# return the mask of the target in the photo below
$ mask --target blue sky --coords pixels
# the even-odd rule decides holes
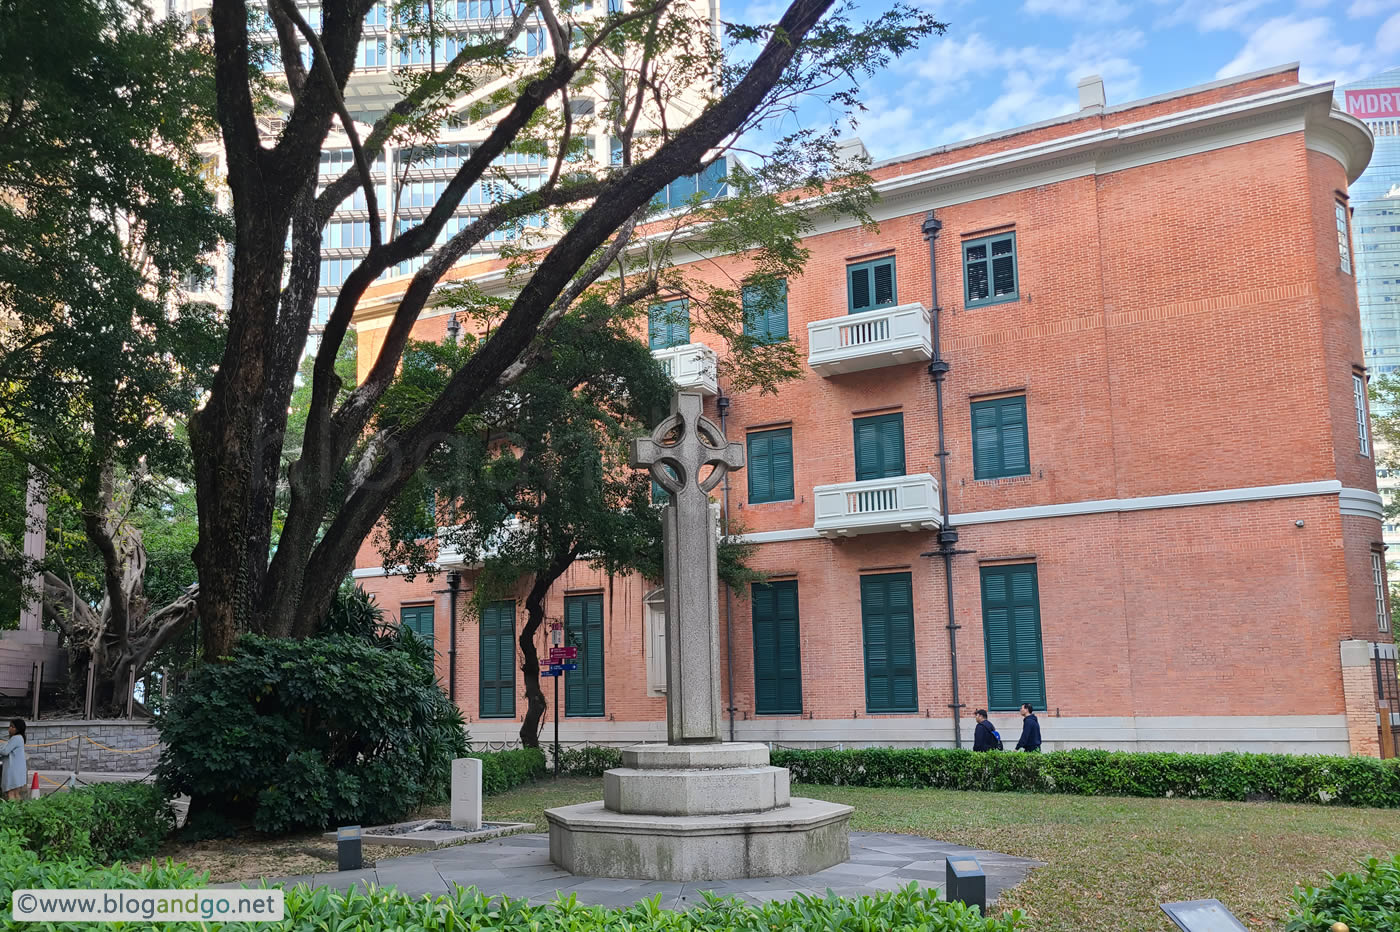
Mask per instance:
[[[1110,105],[1297,60],[1304,82],[1348,82],[1400,64],[1400,0],[1036,0],[986,3],[972,0],[912,0],[948,24],[948,32],[897,63],[862,89],[866,111],[856,131],[876,160],[1077,111],[1076,81],[1086,74],[1101,73]],[[772,21],[786,5],[775,0],[722,0],[722,17],[745,22]],[[870,12],[884,7],[880,0],[859,0],[859,11]]]

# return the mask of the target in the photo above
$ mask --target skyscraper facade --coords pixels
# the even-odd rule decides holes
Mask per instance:
[[[527,71],[552,52],[547,32],[537,20],[515,23],[522,6],[517,0],[431,0],[414,14],[422,23],[430,14],[440,34],[431,42],[407,37],[403,7],[389,0],[375,4],[367,14],[354,68],[344,93],[346,108],[362,141],[375,123],[402,97],[404,76],[445,66],[464,45],[488,38],[510,38],[516,71]],[[397,133],[370,167],[385,241],[422,221],[441,197],[447,185],[476,146],[490,134],[501,111],[474,120],[469,110],[511,78],[505,74],[453,102],[435,134],[408,139]],[[548,176],[553,158],[511,148],[498,159],[491,172],[467,192],[429,251],[386,271],[381,278],[412,274],[426,262],[434,250],[496,202],[539,187]],[[319,287],[311,328],[311,346],[327,320],[348,274],[370,251],[369,217],[365,192],[361,188],[340,204],[323,231]],[[620,154],[604,124],[606,89],[601,85],[572,92],[569,108],[575,131],[584,135],[570,158],[581,166],[604,168],[617,162]],[[642,133],[663,125],[674,129],[694,119],[704,103],[700,87],[686,87],[664,102],[665,113],[645,108],[638,126]],[[326,186],[354,167],[349,138],[336,120],[323,144],[319,183]],[[282,69],[271,22],[253,3],[250,30],[253,58],[275,81]],[[229,303],[232,252],[226,247],[210,259],[214,276],[191,284],[190,291],[224,307]],[[546,217],[531,217],[511,228],[496,229],[468,254],[484,259],[527,231],[548,236]],[[718,161],[704,174],[672,183],[665,196],[680,202],[695,193],[718,194],[726,163]],[[569,15],[573,23],[587,22],[625,9],[626,0],[583,0]],[[165,0],[164,14],[198,24],[207,19],[210,0]],[[272,94],[278,105],[260,115],[259,124],[270,146],[281,132],[292,102]],[[691,15],[708,21],[713,35],[718,36],[718,0],[688,0]],[[210,179],[216,188],[221,187],[223,150],[221,145],[210,143]],[[310,28],[321,31],[320,4],[299,2],[298,9]],[[302,45],[303,60],[310,63],[309,47]]]
[[[1351,185],[1349,202],[1354,266],[1367,372],[1370,377],[1400,372],[1400,69],[1392,69],[1335,90],[1336,107],[1365,122],[1375,137],[1374,154],[1365,172]],[[1400,492],[1400,474],[1391,475],[1392,470],[1382,463],[1378,468],[1378,487],[1389,505]],[[1385,543],[1400,553],[1400,519],[1387,517],[1383,528]],[[1380,450],[1377,461],[1387,460],[1386,450]]]

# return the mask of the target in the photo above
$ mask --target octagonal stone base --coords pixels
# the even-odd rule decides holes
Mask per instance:
[[[569,872],[600,877],[685,881],[811,874],[849,859],[848,821],[853,807],[800,797],[785,805],[765,811],[738,814],[673,816],[628,814],[611,811],[599,801],[548,810],[551,860]]]
[[[617,768],[604,773],[604,807],[610,811],[625,814],[683,816],[713,815],[765,811],[790,804],[790,776],[787,769],[769,766],[684,770],[648,770],[632,768]]]

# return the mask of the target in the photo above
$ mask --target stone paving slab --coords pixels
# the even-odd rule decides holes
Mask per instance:
[[[702,901],[702,890],[754,903],[791,899],[799,894],[822,895],[828,891],[851,897],[898,889],[912,882],[942,891],[946,856],[976,856],[986,873],[989,906],[1001,892],[1016,886],[1041,862],[910,835],[850,832],[851,860],[812,875],[682,883],[574,876],[548,862],[547,835],[517,835],[385,860],[377,868],[276,879],[289,885],[300,883],[343,890],[355,885],[393,886],[410,895],[442,894],[457,886],[474,886],[488,894],[523,898],[536,903],[550,903],[558,896],[575,896],[586,905],[624,906],[660,895],[663,908],[685,909]]]

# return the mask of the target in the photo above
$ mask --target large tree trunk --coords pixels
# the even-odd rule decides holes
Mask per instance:
[[[78,596],[67,581],[51,573],[44,574],[42,600],[44,617],[64,631],[69,658],[69,706],[80,711],[84,705],[89,667],[93,669],[93,714],[98,717],[125,714],[131,681],[145,676],[156,653],[181,634],[196,617],[199,586],[193,586],[170,604],[152,611],[142,594],[141,575],[145,565],[145,549],[135,532],[120,539],[118,574],[122,580],[115,599],[109,593],[95,609]],[[125,616],[124,630],[116,624],[116,618]]]
[[[338,110],[371,0],[323,2],[321,44],[310,72],[299,72],[296,34],[282,21],[278,32],[284,60],[293,73],[294,107],[275,146],[261,143],[249,79],[248,8],[244,0],[213,0],[217,113],[228,162],[236,231],[233,295],[226,348],[206,406],[190,423],[198,489],[200,541],[194,556],[201,582],[200,613],[206,660],[226,656],[242,629],[305,637],[323,617],[366,536],[432,450],[482,399],[519,376],[534,342],[604,269],[589,267],[604,246],[672,179],[700,170],[705,155],[739,130],[780,81],[803,38],[831,5],[831,0],[794,0],[747,72],[713,104],[648,158],[599,183],[538,190],[487,212],[490,222],[460,230],[413,278],[385,333],[380,353],[348,400],[336,407],[335,358],[359,297],[383,270],[430,249],[458,203],[542,107],[577,76],[580,64],[559,53],[548,71],[527,82],[458,171],[430,215],[407,233],[375,246],[344,282],[318,352],[301,463],[291,471],[291,507],[270,569],[261,548],[272,518],[259,491],[277,480],[268,471],[267,443],[280,444],[282,424],[266,422],[284,401],[297,360],[279,349],[305,340],[305,324],[280,291],[286,237],[298,195],[316,182],[321,145]],[[591,203],[537,265],[498,327],[417,420],[397,433],[393,454],[382,456],[337,506],[329,481],[358,441],[389,384],[418,315],[447,266],[511,216],[591,198]],[[315,295],[301,280],[319,268],[311,259],[316,238],[297,235],[291,274],[305,301]],[[317,229],[356,183],[349,173],[316,198]],[[381,147],[402,113],[397,105],[369,137]],[[431,80],[409,94],[422,102]]]
[[[521,669],[524,676],[526,697],[526,712],[519,735],[523,746],[538,748],[540,725],[549,706],[540,683],[540,667],[535,638],[545,618],[544,600],[549,590],[573,562],[575,554],[571,551],[563,555],[557,555],[544,571],[536,576],[525,601],[526,621],[518,639],[522,657]]]

